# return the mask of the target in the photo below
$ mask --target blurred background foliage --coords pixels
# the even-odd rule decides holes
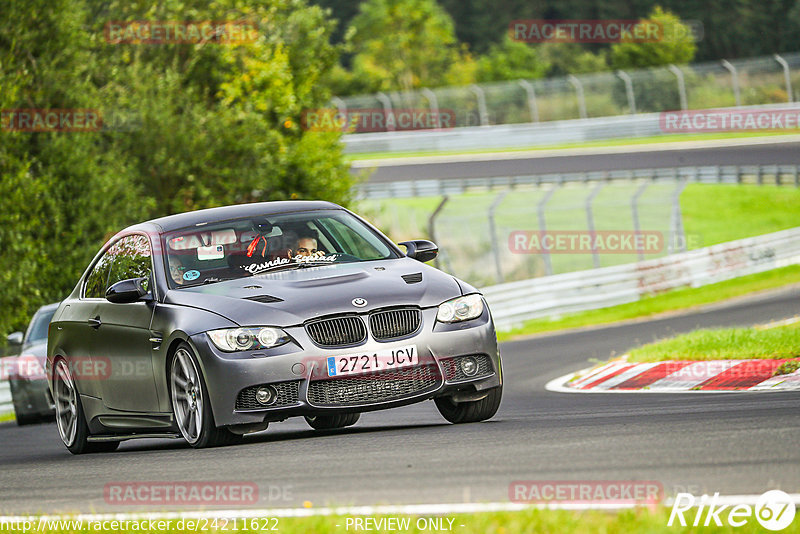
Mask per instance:
[[[535,78],[679,64],[690,62],[760,56],[796,50],[800,31],[800,0],[738,0],[734,2],[715,0],[700,2],[689,0],[568,0],[561,1],[529,0],[310,0],[316,4],[328,8],[337,24],[332,35],[343,51],[341,64],[333,70],[331,83],[335,94],[341,96],[381,91],[401,91],[411,88]],[[673,42],[612,44],[592,43],[558,43],[526,44],[513,42],[508,38],[510,22],[521,19],[575,20],[588,19],[655,20],[668,23],[682,21],[701,22],[703,31],[699,42],[679,38]],[[413,53],[416,59],[400,68],[391,67]]]
[[[0,333],[23,328],[37,306],[64,298],[104,241],[123,227],[148,218],[212,206],[266,200],[322,198],[347,205],[353,180],[342,159],[340,134],[303,131],[299,124],[304,109],[324,106],[331,95],[323,80],[338,61],[338,51],[328,38],[335,24],[319,6],[310,6],[303,0],[169,0],[156,4],[141,0],[29,0],[3,2],[0,19],[0,109],[98,109],[106,121],[103,131],[27,133],[0,129],[0,266]],[[136,20],[173,21],[248,20],[259,26],[258,39],[244,44],[109,44],[104,35],[105,22]]]

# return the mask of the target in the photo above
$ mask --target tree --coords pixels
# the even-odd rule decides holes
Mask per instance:
[[[7,3],[0,25],[0,109],[96,109],[105,117],[117,116],[135,119],[119,128],[80,132],[23,132],[0,128],[0,260],[6,268],[0,273],[0,332],[23,327],[34,308],[65,297],[97,250],[112,233],[143,219],[194,209],[241,202],[298,198],[320,198],[347,204],[353,179],[343,159],[339,132],[305,132],[300,121],[304,110],[325,106],[330,96],[324,80],[337,61],[337,52],[328,39],[332,25],[319,7],[309,7],[304,0],[219,0],[210,5],[203,0],[166,1],[155,5],[145,0],[32,0]],[[245,19],[259,28],[254,41],[237,44],[112,44],[104,39],[104,25],[111,20],[200,21]]]
[[[368,80],[373,91],[399,90],[406,91],[416,88],[444,85],[452,67],[463,59],[460,47],[455,36],[452,21],[447,13],[433,0],[367,0],[362,3],[349,31],[349,39],[353,52],[353,72],[356,77]]]
[[[586,74],[606,71],[609,69],[604,49],[596,53],[583,49],[578,43],[544,43],[539,46],[539,55],[550,67],[547,73],[549,77],[573,74]]]
[[[613,68],[623,70],[663,66],[673,64],[687,64],[693,60],[697,49],[696,43],[689,27],[681,22],[679,17],[657,6],[647,18],[639,22],[638,26],[643,26],[647,24],[656,24],[663,32],[659,39],[654,42],[633,41],[616,43],[611,46],[610,56],[610,62]]]
[[[121,1],[114,7],[124,21],[152,17],[162,20],[246,20],[258,28],[257,39],[232,45],[202,44],[178,44],[159,46],[117,46],[107,59],[107,71],[120,73],[108,85],[119,108],[132,109],[142,117],[142,128],[117,139],[120,151],[133,157],[137,175],[147,190],[155,192],[156,208],[153,214],[164,214],[230,203],[297,198],[323,198],[336,202],[348,202],[352,179],[340,153],[339,134],[304,131],[300,123],[304,110],[325,106],[331,95],[323,81],[337,61],[337,50],[327,41],[334,22],[326,20],[324,10],[300,0],[247,1],[222,0],[209,7],[201,1],[152,6],[147,3],[133,4]],[[98,15],[94,23],[98,30],[104,19]]]
[[[9,115],[19,109],[99,109],[96,89],[90,80],[94,65],[93,57],[79,44],[89,42],[91,37],[83,27],[84,9],[66,0],[32,0],[8,3],[0,24],[0,109],[7,111],[0,135],[0,262],[4,267],[0,273],[0,333],[23,328],[32,312],[40,305],[59,300],[73,288],[81,272],[107,234],[142,217],[149,202],[141,200],[137,186],[128,179],[130,174],[127,162],[106,150],[104,133],[92,131],[72,132],[35,132],[15,131]]]
[[[539,49],[526,43],[514,41],[507,35],[501,44],[491,45],[489,53],[479,59],[478,81],[483,82],[542,78],[550,68],[550,64],[542,58]]]

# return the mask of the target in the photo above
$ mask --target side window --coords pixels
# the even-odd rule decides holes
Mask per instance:
[[[149,285],[151,270],[151,253],[148,239],[142,235],[130,235],[120,240],[111,247],[108,254],[113,257],[107,287],[125,279],[138,278],[145,278],[144,288],[149,290]]]
[[[84,298],[104,298],[105,296],[110,268],[113,257],[108,250],[98,261],[93,269],[87,278],[84,295]]]
[[[343,246],[345,252],[358,257],[363,260],[376,259],[386,256],[382,253],[369,242],[364,236],[359,234],[349,227],[337,220],[332,218],[326,218],[319,221],[322,226],[329,231],[332,236]]]

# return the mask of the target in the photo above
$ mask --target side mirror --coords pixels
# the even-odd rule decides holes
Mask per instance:
[[[417,260],[421,262],[427,262],[436,258],[438,254],[438,248],[436,244],[427,240],[415,240],[398,243],[406,247],[406,256]]]
[[[14,346],[19,346],[23,344],[24,334],[21,332],[15,332],[8,335],[6,339],[9,345]]]
[[[121,304],[136,302],[149,293],[142,285],[148,280],[145,278],[135,278],[133,279],[128,279],[117,282],[107,289],[106,294],[106,299],[111,302]]]

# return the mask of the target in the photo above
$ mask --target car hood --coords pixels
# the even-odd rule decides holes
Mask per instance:
[[[259,325],[292,326],[317,317],[340,313],[364,312],[389,306],[410,305],[425,307],[437,306],[446,300],[461,295],[461,290],[455,278],[436,269],[409,258],[339,264],[260,274],[245,278],[189,288],[170,290],[165,297],[165,303],[209,310],[239,325]],[[358,298],[366,299],[367,305],[357,308],[352,301]]]

